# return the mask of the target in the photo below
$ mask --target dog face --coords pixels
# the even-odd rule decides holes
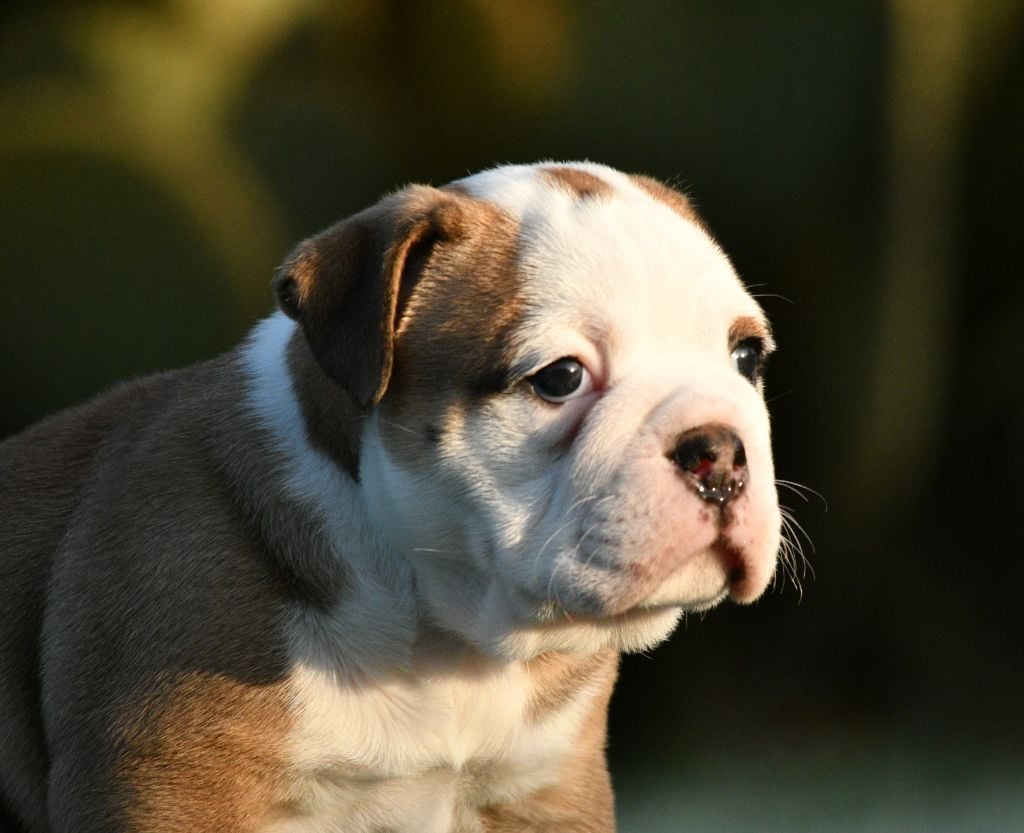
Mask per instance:
[[[772,342],[762,313],[682,196],[656,183],[593,165],[496,168],[441,189],[411,188],[301,247],[276,282],[284,309],[300,321],[318,362],[368,411],[352,453],[367,511],[384,545],[411,564],[420,598],[435,621],[496,656],[525,660],[547,650],[644,649],[668,636],[683,611],[705,610],[726,598],[748,603],[762,593],[773,574],[780,533],[767,415],[757,371]]]

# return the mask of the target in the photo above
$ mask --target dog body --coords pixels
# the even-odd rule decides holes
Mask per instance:
[[[683,196],[655,182],[593,164],[501,167],[439,189],[411,186],[298,246],[274,280],[280,311],[257,327],[244,346],[212,362],[127,384],[77,409],[57,415],[0,445],[0,819],[24,831],[605,831],[613,829],[612,797],[604,757],[605,717],[620,652],[649,648],[669,635],[682,613],[758,597],[773,575],[780,534],[768,426],[756,368],[772,344],[763,316]]]

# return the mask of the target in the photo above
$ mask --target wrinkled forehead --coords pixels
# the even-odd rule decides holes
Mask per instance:
[[[497,205],[518,224],[518,268],[526,329],[533,340],[569,327],[594,340],[607,344],[628,343],[638,350],[684,341],[697,347],[718,350],[735,318],[764,319],[756,303],[748,296],[725,255],[704,228],[684,197],[652,180],[630,176],[595,164],[499,168],[461,181],[458,186],[473,196]]]

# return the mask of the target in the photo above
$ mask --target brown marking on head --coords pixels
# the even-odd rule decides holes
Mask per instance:
[[[403,411],[392,424],[401,426],[406,405],[435,402],[454,383],[465,382],[474,390],[500,384],[500,367],[493,364],[494,346],[500,344],[518,304],[513,283],[516,223],[492,204],[470,197],[459,187],[432,188],[412,185],[300,245],[275,277],[274,286],[281,309],[301,323],[304,338],[290,343],[288,359],[293,382],[313,444],[326,451],[358,478],[359,437],[366,412],[385,397],[394,405],[384,410]],[[418,418],[412,432],[429,445],[440,429],[440,412]]]
[[[291,726],[288,697],[284,683],[259,686],[239,682],[227,677],[196,672],[178,678],[161,680],[146,699],[119,728],[126,751],[120,761],[120,776],[127,789],[125,812],[130,830],[255,830],[285,813],[292,799],[287,778],[288,733]]]
[[[425,465],[437,442],[476,402],[509,388],[511,334],[519,325],[523,311],[521,276],[517,270],[518,223],[490,202],[460,196],[458,233],[432,247],[424,257],[421,272],[398,326],[395,342],[394,373],[390,387],[380,406],[380,432],[388,448],[410,466]]]
[[[628,177],[633,183],[654,199],[666,205],[686,220],[695,224],[710,236],[710,232],[706,225],[687,196],[655,179],[645,175],[633,174]]]
[[[612,185],[591,172],[577,168],[565,166],[556,166],[540,168],[540,175],[550,183],[568,192],[578,199],[610,197],[614,192]]]

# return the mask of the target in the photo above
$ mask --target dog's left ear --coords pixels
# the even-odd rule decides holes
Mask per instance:
[[[379,402],[387,388],[393,365],[395,332],[406,300],[413,290],[434,247],[460,235],[463,198],[454,193],[423,186],[410,186],[301,243],[281,266],[272,282],[279,308],[301,324],[311,350],[325,372],[350,394],[357,405],[366,410]]]

